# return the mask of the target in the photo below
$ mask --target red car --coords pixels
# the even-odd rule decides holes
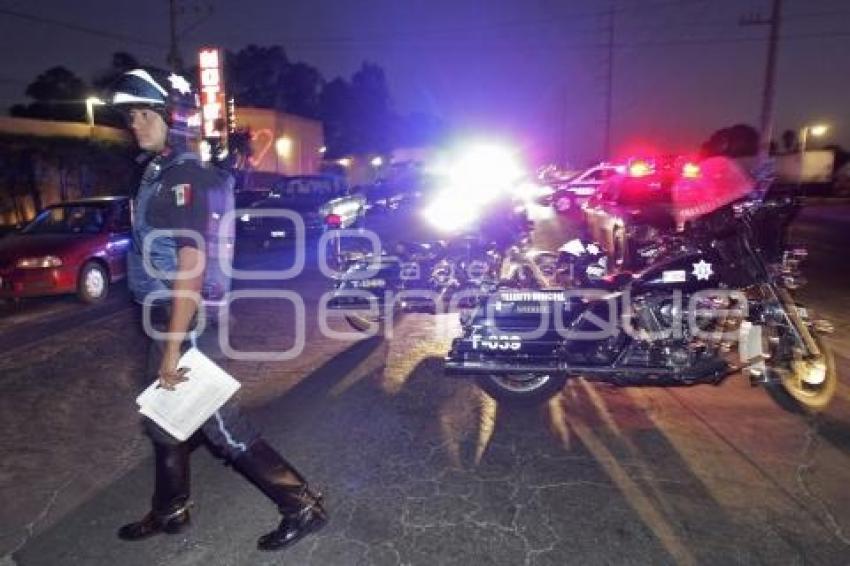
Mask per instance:
[[[126,277],[126,257],[131,241],[130,201],[128,197],[113,196],[85,199],[54,204],[41,211],[34,220],[20,231],[0,239],[0,299],[14,299],[37,296],[76,293],[81,300],[88,303],[99,302],[107,296],[111,283]]]

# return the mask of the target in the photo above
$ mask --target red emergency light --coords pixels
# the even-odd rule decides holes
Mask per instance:
[[[342,219],[340,215],[331,213],[333,214],[328,214],[325,218],[325,224],[328,228],[333,229],[339,229],[342,223]]]

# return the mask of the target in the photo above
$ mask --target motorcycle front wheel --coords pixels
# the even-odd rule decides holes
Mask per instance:
[[[476,377],[478,384],[486,393],[497,401],[517,405],[530,405],[543,403],[561,391],[566,383],[567,378],[566,374],[552,374],[523,373],[519,374],[487,374]]]
[[[822,360],[813,365],[805,363],[798,363],[781,378],[782,393],[788,396],[801,408],[810,412],[821,412],[827,407],[834,396],[837,389],[838,379],[833,352],[820,335],[813,332],[812,335],[822,355]],[[823,378],[815,385],[804,380],[806,372],[823,372]]]

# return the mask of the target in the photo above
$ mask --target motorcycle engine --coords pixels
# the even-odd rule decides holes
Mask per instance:
[[[624,363],[630,366],[651,367],[684,368],[694,361],[695,350],[687,329],[687,320],[682,307],[682,297],[663,294],[656,295],[650,294],[635,297],[631,306],[630,316],[624,317],[624,330],[635,338],[625,356]]]

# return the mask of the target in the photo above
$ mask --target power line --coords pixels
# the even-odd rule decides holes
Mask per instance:
[[[845,16],[850,16],[850,11],[844,10],[835,10],[837,11],[814,12],[792,12],[783,15],[783,20],[789,19],[811,19],[824,17]]]
[[[527,28],[553,27],[581,19],[596,19],[607,18],[610,11],[608,9],[567,13],[551,17],[526,20],[497,22],[486,24],[457,26],[435,29],[422,29],[411,32],[385,33],[372,30],[362,32],[370,37],[345,35],[311,36],[297,36],[284,39],[288,43],[294,44],[321,43],[371,43],[382,42],[386,40],[398,40],[405,41],[413,39],[458,35],[462,36],[471,33],[516,29],[518,31]],[[614,9],[615,14],[626,13],[638,10],[644,10],[691,4],[695,5],[704,4],[710,0],[665,0],[651,4],[638,6],[624,6]],[[571,30],[580,33],[594,33],[595,29]]]
[[[2,8],[0,8],[0,14],[6,15],[36,23],[50,25],[61,28],[104,38],[134,43],[151,47],[163,48],[168,46],[161,43],[148,40],[141,38],[92,28],[58,20]]]
[[[739,38],[710,38],[690,40],[691,39],[675,40],[665,40],[618,44],[615,47],[624,49],[638,47],[671,46],[676,45],[707,45],[724,44],[747,43],[764,43],[764,37],[741,37]],[[783,43],[787,41],[818,39],[843,38],[850,37],[850,32],[842,32],[820,33],[811,33],[787,34],[782,36],[781,40]],[[601,43],[596,47],[602,47]]]
[[[461,26],[441,29],[423,30],[414,33],[394,34],[370,34],[370,38],[350,36],[305,36],[288,38],[284,40],[287,44],[297,44],[303,46],[310,44],[331,43],[350,44],[381,44],[388,40],[413,41],[427,37],[514,29],[518,31],[527,28],[555,26],[579,19],[606,18],[611,10],[596,10],[563,14],[558,17],[532,20],[499,22],[491,24],[475,26]],[[68,22],[4,8],[0,8],[0,14],[6,15],[36,23],[48,25],[108,39],[130,42],[155,48],[169,48],[166,43],[158,42],[139,37],[101,30]],[[628,6],[624,4],[613,9],[616,14],[690,5],[705,5],[708,0],[665,0],[654,3]],[[825,12],[798,12],[788,14],[787,20],[845,15],[850,14],[848,11],[827,11]],[[712,22],[697,21],[678,23],[676,27],[718,27],[726,25],[723,21]],[[595,29],[569,30],[573,33],[596,33]],[[460,37],[461,40],[478,40],[479,38]],[[843,36],[839,31],[839,35],[827,33],[827,37]],[[640,29],[649,29],[653,26],[642,25]]]
[[[364,46],[403,48],[404,44],[425,45],[440,43],[461,43],[486,44],[510,41],[518,45],[528,41],[505,33],[488,36],[474,36],[469,33],[512,29],[518,31],[522,28],[555,26],[563,23],[566,17],[534,21],[504,22],[482,26],[457,27],[438,30],[422,30],[416,33],[369,34],[369,37],[345,36],[294,36],[277,38],[283,45],[320,49],[346,48]],[[629,27],[631,31],[666,29],[691,29],[696,27],[713,28],[733,28],[736,24],[734,20],[709,22],[700,20],[658,25],[644,25]],[[735,37],[720,37],[715,39],[679,40],[654,40],[615,45],[620,48],[660,45],[676,45],[722,43],[737,43],[743,39]],[[565,44],[555,39],[536,42],[539,38],[532,38],[536,45],[557,43],[562,46],[581,48],[606,47],[608,43],[586,42],[574,42]],[[809,34],[785,35],[784,38],[844,37],[846,32],[825,32]],[[704,4],[706,0],[681,0],[661,3],[655,6],[670,6],[686,4]],[[608,20],[611,10],[576,14]],[[598,27],[582,29],[568,29],[569,34],[599,34]],[[636,7],[620,7],[613,10],[615,14],[631,11]],[[744,38],[744,41],[758,41],[758,38]],[[236,39],[236,35],[228,34],[227,38]],[[784,22],[788,24],[788,18],[783,17]],[[798,16],[806,15],[798,12]]]
[[[503,22],[486,26],[423,31],[419,34],[389,35],[367,38],[350,36],[324,37],[292,37],[279,39],[283,44],[315,48],[346,48],[359,45],[383,46],[397,39],[401,43],[430,43],[421,36],[446,33],[467,33],[471,30],[483,31],[517,27],[558,25],[558,18],[534,21],[516,22]],[[0,13],[36,23],[49,25],[113,40],[125,41],[166,50],[167,44],[128,35],[110,32],[21,12],[0,8]],[[679,45],[701,45],[731,43],[745,43],[763,41],[763,38],[734,38],[718,37],[716,38],[673,40],[653,40],[642,42],[616,43],[615,49]],[[641,9],[677,6],[692,4],[705,4],[707,0],[678,0],[661,2],[647,6],[623,6],[615,9],[615,13],[622,13]],[[554,39],[532,44],[520,41],[512,45],[527,45],[546,46],[554,43],[564,47],[577,48],[605,48],[609,44],[604,42],[561,42]],[[472,37],[466,35],[457,37],[445,37],[444,41],[488,44],[503,41],[517,42],[516,37]],[[784,36],[782,40],[842,38],[850,36],[849,32],[828,32],[826,33],[790,34]],[[603,18],[609,11],[595,11],[563,15],[560,19],[573,18]],[[596,29],[570,30],[574,33],[599,33]],[[686,27],[702,22],[685,22],[677,26]],[[799,12],[792,17],[808,15]],[[394,44],[397,49],[404,45]],[[411,44],[412,49],[420,46]],[[817,15],[829,14],[825,12]]]
[[[484,38],[464,37],[441,41],[447,43],[458,43],[479,44],[483,47],[494,48],[502,46],[513,49],[525,47],[553,47],[583,49],[605,49],[609,44],[605,41],[574,41],[554,39],[544,39],[519,40],[511,37],[490,37]],[[747,36],[741,37],[715,36],[705,38],[667,39],[640,41],[614,42],[614,49],[627,49],[645,47],[686,45],[714,45],[764,42],[763,36]],[[314,49],[342,49],[357,46],[373,46],[378,47],[387,46],[388,42],[377,40],[365,40],[342,44],[323,44],[303,43],[282,37],[281,42],[287,46],[299,46]],[[850,32],[819,32],[788,34],[783,35],[782,42],[800,40],[826,39],[850,37]],[[394,49],[420,49],[424,46],[436,43],[428,40],[418,40],[413,38],[408,42],[391,44]]]

